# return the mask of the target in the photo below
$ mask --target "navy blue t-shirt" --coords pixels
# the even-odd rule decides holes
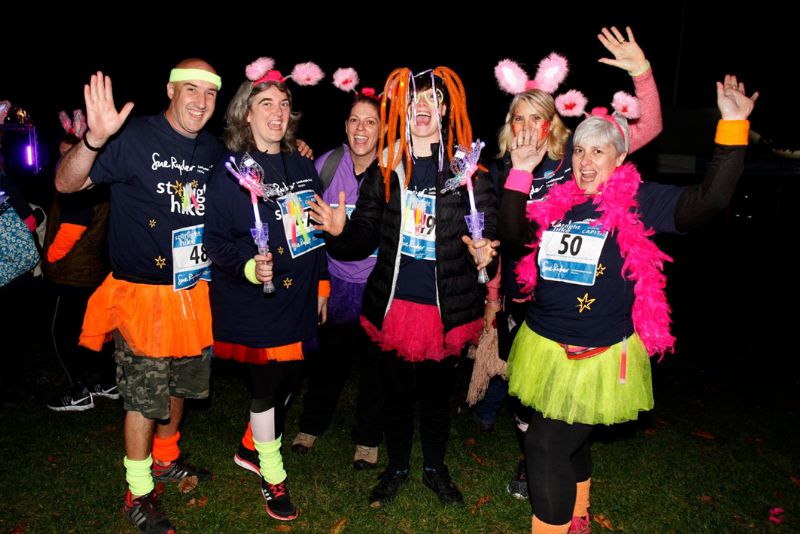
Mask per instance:
[[[436,268],[435,253],[434,249],[434,259],[418,259],[401,253],[400,266],[394,298],[424,304],[437,305]],[[437,198],[436,183],[438,168],[436,158],[431,157],[412,158],[413,168],[408,190],[414,194]],[[423,233],[429,232],[431,226],[435,227],[435,200],[433,201],[434,213],[432,222],[429,214],[426,227]],[[404,217],[409,215],[404,213]]]
[[[621,272],[623,262],[615,235],[608,234],[602,247],[593,285],[582,285],[561,281],[545,280],[539,272],[532,302],[529,306],[526,321],[529,327],[540,335],[557,342],[585,346],[610,346],[633,334],[632,309],[634,298],[634,282],[623,279]],[[644,226],[665,233],[677,233],[674,217],[678,199],[683,191],[683,187],[650,183],[641,183],[637,198]],[[588,197],[586,202],[574,207],[565,215],[560,224],[572,224],[596,220],[600,216],[595,206]],[[574,236],[566,233],[563,241],[567,247],[573,244]]]
[[[214,339],[256,348],[269,348],[310,340],[316,336],[318,284],[320,279],[326,277],[326,255],[321,234],[308,229],[308,210],[302,213],[303,224],[293,229],[288,211],[286,201],[290,192],[303,203],[314,193],[321,194],[322,186],[312,161],[295,153],[269,155],[254,151],[251,156],[264,169],[264,182],[273,194],[267,201],[260,199],[257,204],[260,218],[269,227],[269,244],[273,259],[273,280],[276,290],[273,295],[264,295],[261,285],[252,284],[244,275],[244,264],[258,253],[250,229],[254,226],[255,218],[249,194],[228,172],[222,164],[215,169],[208,186],[209,197],[206,221],[205,246],[213,263],[210,296]],[[233,153],[236,163],[241,161],[243,153]]]
[[[212,170],[223,154],[223,147],[219,140],[204,131],[195,138],[184,137],[172,129],[163,114],[132,119],[115,139],[109,142],[92,167],[90,174],[92,183],[108,183],[111,187],[111,205],[108,236],[110,260],[115,277],[136,282],[163,284],[171,284],[173,279],[172,231],[204,224],[206,184]]]

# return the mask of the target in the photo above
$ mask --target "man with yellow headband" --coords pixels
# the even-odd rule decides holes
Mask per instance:
[[[126,412],[124,434],[127,487],[125,515],[142,533],[168,533],[176,530],[162,511],[153,490],[155,481],[177,481],[190,475],[210,481],[212,472],[182,462],[178,445],[180,424],[185,398],[206,398],[209,392],[210,348],[212,340],[208,294],[209,262],[203,246],[206,181],[224,152],[220,141],[202,130],[213,113],[221,81],[212,66],[200,59],[187,59],[173,68],[166,88],[170,103],[165,113],[126,121],[134,105],[129,102],[117,111],[110,78],[98,71],[84,88],[89,129],[79,143],[63,157],[56,172],[56,188],[62,192],[74,192],[101,182],[111,186],[111,216],[109,226],[109,250],[112,272],[89,300],[79,344],[98,351],[106,337],[113,336],[116,345],[117,381]]]

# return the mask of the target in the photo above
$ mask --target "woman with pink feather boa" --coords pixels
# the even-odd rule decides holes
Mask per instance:
[[[555,95],[569,73],[567,58],[552,52],[539,63],[533,80],[517,63],[509,59],[499,62],[495,69],[495,75],[500,89],[513,95],[504,124],[498,135],[499,154],[489,169],[499,198],[503,197],[504,185],[512,167],[528,169],[534,174],[527,204],[541,201],[553,187],[571,180],[572,133],[565,124],[563,117],[580,117],[587,101],[585,96],[574,89]],[[625,28],[627,40],[616,27],[602,28],[596,38],[613,57],[600,58],[599,62],[626,71],[632,78],[636,99],[621,91],[615,95],[615,108],[623,109],[630,126],[630,155],[649,143],[662,131],[661,106],[652,68],[629,26]],[[519,260],[530,252],[526,247],[519,251],[503,243],[500,280],[493,280],[487,287],[489,291],[485,313],[485,324],[492,324],[497,318],[500,358],[507,361],[513,338],[526,315],[530,294],[521,292],[515,273]],[[516,498],[529,499],[523,441],[530,415],[530,409],[513,400],[512,405],[517,428],[516,434],[522,454],[514,476],[507,485],[507,491]],[[475,415],[483,421],[493,421],[507,394],[507,381],[495,376],[489,385],[485,398],[476,406]],[[515,136],[526,131],[539,139],[538,144],[529,144],[525,150],[510,151]]]
[[[649,356],[672,351],[674,339],[670,332],[669,306],[664,293],[663,261],[671,261],[650,239],[655,232],[681,233],[700,225],[728,204],[742,170],[751,113],[758,94],[746,97],[744,85],[731,75],[717,85],[717,101],[722,117],[717,128],[713,160],[702,185],[682,187],[643,182],[634,165],[624,162],[631,146],[627,120],[617,111],[610,116],[605,108],[595,108],[575,131],[572,155],[573,180],[552,187],[545,201],[526,206],[534,175],[520,165],[511,169],[501,202],[499,232],[503,245],[521,247],[529,244],[532,250],[520,263],[516,273],[525,290],[535,292],[522,327],[515,339],[508,362],[509,392],[534,411],[524,440],[534,533],[585,533],[591,531],[588,512],[591,477],[590,434],[596,424],[610,425],[634,419],[653,406]],[[536,137],[522,132],[511,141],[510,153],[541,153]],[[613,38],[625,41],[618,32]]]

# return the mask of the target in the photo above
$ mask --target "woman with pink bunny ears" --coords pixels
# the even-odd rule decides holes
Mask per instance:
[[[281,453],[282,436],[288,399],[301,377],[301,363],[311,344],[316,342],[318,322],[324,322],[329,288],[322,238],[308,224],[307,201],[322,189],[312,161],[298,154],[294,135],[301,115],[293,110],[293,99],[286,80],[302,85],[316,85],[324,75],[312,62],[295,66],[290,76],[282,76],[270,58],[261,58],[246,67],[247,79],[240,86],[227,108],[224,140],[228,151],[223,164],[216,165],[209,181],[204,245],[213,264],[210,296],[215,356],[243,363],[250,397],[250,422],[234,462],[261,476],[261,489],[269,516],[283,522],[295,519],[299,512],[291,500]]]
[[[530,80],[520,66],[510,60],[501,61],[494,70],[500,88],[514,95],[505,122],[498,135],[499,155],[490,169],[498,196],[502,197],[511,170],[515,170],[532,176],[527,204],[543,200],[550,188],[569,180],[571,173],[572,136],[561,118],[581,116],[587,100],[579,91],[569,90],[555,97],[553,95],[567,76],[568,64],[566,58],[553,53],[540,62],[534,79]],[[600,58],[600,62],[626,70],[631,75],[638,100],[619,92],[617,98],[620,108],[630,120],[631,153],[653,140],[662,130],[661,108],[657,89],[649,62],[635,40],[631,29],[626,27],[627,39],[615,28],[602,28],[598,38],[605,48],[613,54],[613,58]],[[501,278],[490,283],[485,316],[487,324],[491,324],[499,312],[498,324],[515,324],[514,328],[498,332],[501,359],[507,359],[512,341],[519,325],[523,323],[530,296],[521,292],[515,273],[517,262],[528,250],[515,250],[507,243],[502,243]],[[505,399],[507,383],[496,376],[490,383],[485,399],[476,406],[475,415],[481,422],[493,422]],[[529,497],[524,459],[520,459],[515,475],[506,487],[511,495],[523,499]],[[524,408],[516,404],[518,435],[521,449],[528,416]]]
[[[632,106],[630,101],[617,102],[617,111],[610,115],[605,108],[597,108],[575,129],[571,179],[551,188],[543,202],[527,203],[533,176],[516,168],[510,172],[501,204],[500,232],[503,242],[519,248],[527,244],[531,252],[520,261],[516,271],[523,290],[534,293],[508,359],[509,392],[533,410],[524,439],[534,533],[586,533],[591,531],[588,509],[591,474],[590,434],[596,425],[609,425],[636,419],[640,411],[651,410],[653,403],[649,356],[672,352],[675,339],[670,332],[670,312],[665,293],[664,261],[671,261],[650,238],[656,232],[682,233],[700,225],[728,204],[743,168],[751,112],[758,94],[747,98],[744,86],[732,75],[717,85],[717,103],[722,117],[717,128],[715,153],[703,183],[688,188],[643,182],[635,166],[625,163],[631,140],[626,118],[618,110]]]

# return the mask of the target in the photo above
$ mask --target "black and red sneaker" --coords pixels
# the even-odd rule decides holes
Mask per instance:
[[[234,457],[235,464],[261,477],[260,465],[258,453],[256,450],[249,449],[240,443],[238,450]]]
[[[213,479],[213,475],[211,471],[203,468],[196,467],[186,462],[183,457],[180,457],[173,462],[167,465],[163,466],[154,461],[152,467],[152,475],[155,480],[161,482],[179,482],[183,479],[190,476],[196,476],[199,481],[208,481]]]
[[[141,534],[175,534],[176,530],[164,513],[161,510],[159,501],[154,491],[134,499],[129,490],[126,494],[125,505],[123,511],[125,516],[138,530]]]
[[[298,510],[291,501],[288,490],[286,480],[276,484],[269,483],[262,477],[262,494],[266,502],[266,511],[272,518],[283,521],[289,521],[295,519],[298,515]]]

